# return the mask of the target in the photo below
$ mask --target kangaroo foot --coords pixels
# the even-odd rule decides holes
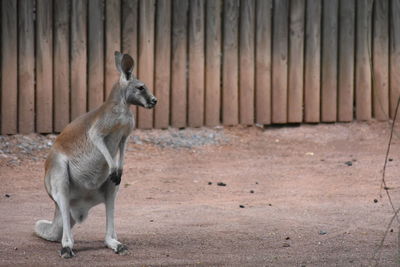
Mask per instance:
[[[116,247],[115,253],[120,255],[124,255],[128,254],[128,250],[127,246],[126,246],[122,244],[118,244],[117,249]]]
[[[65,259],[67,259],[71,258],[75,256],[75,254],[71,248],[67,247],[63,247],[60,252],[60,256]]]

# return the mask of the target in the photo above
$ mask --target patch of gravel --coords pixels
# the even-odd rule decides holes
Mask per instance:
[[[39,151],[46,150],[51,147],[57,135],[48,135],[32,134],[26,135],[16,134],[18,135],[6,136],[0,136],[0,156],[3,155],[18,153],[27,154],[31,154]]]
[[[172,148],[176,149],[181,148],[191,148],[204,146],[209,145],[225,145],[230,143],[233,137],[229,135],[224,132],[222,127],[217,127],[213,128],[189,128],[181,130],[177,129],[170,128],[165,130],[153,130],[149,131],[143,130],[136,130],[132,133],[131,137],[131,141],[135,144],[139,145],[144,144],[150,144],[164,148]]]
[[[201,128],[191,129],[189,128],[181,130],[177,129],[155,130],[134,130],[131,136],[131,143],[138,145],[151,144],[163,148],[172,148],[174,149],[199,147],[209,145],[223,145],[231,142],[233,135],[224,132],[223,127],[217,127],[213,128]],[[0,135],[0,165],[6,164],[9,165],[20,165],[22,159],[41,160],[47,157],[48,150],[54,142],[57,135],[51,134],[47,135],[35,134],[24,135],[19,134],[6,136]]]
[[[0,165],[4,163],[8,165],[20,165],[20,160],[24,158],[28,158],[32,160],[40,160],[46,157],[48,149],[51,147],[57,135],[48,135],[32,134],[26,135],[16,134],[18,135],[2,136],[0,134]]]

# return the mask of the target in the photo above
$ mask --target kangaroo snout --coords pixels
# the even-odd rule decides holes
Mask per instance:
[[[154,107],[157,103],[158,99],[157,98],[153,96],[150,100],[149,102],[151,102],[147,105],[147,109],[148,107],[149,109]]]

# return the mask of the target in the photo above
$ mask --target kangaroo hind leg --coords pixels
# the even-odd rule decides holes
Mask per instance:
[[[62,229],[62,234],[61,238],[62,248],[59,255],[63,258],[70,258],[75,255],[72,249],[74,244],[74,242],[71,229],[74,223],[74,221],[71,216],[70,201],[70,180],[68,168],[68,163],[64,161],[59,160],[55,165],[52,170],[50,175],[52,175],[50,182],[51,184],[51,194],[59,209],[61,219]]]

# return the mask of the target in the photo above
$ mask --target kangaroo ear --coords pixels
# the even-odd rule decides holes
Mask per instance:
[[[116,66],[118,71],[124,74],[125,78],[128,80],[133,70],[134,65],[134,61],[132,57],[131,56],[127,54],[123,54],[117,51],[115,51],[115,60]]]

